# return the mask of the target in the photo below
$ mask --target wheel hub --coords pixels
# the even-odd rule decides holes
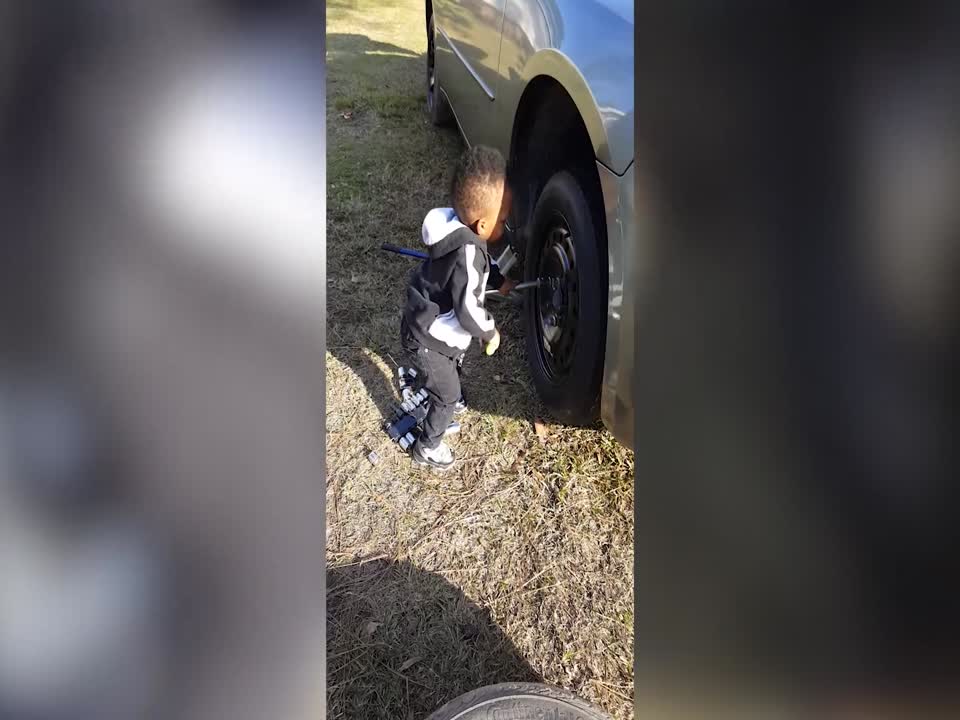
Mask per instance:
[[[434,102],[436,76],[435,65],[435,55],[434,42],[432,37],[428,37],[427,75],[427,99],[428,107],[432,107]]]
[[[540,257],[539,268],[540,287],[537,292],[537,306],[540,332],[544,356],[549,373],[554,376],[561,376],[568,373],[572,359],[577,317],[577,275],[573,239],[565,224],[561,220],[550,229]]]

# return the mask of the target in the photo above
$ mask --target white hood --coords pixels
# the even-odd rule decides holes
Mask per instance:
[[[426,215],[422,227],[422,238],[425,245],[430,246],[435,244],[455,231],[466,226],[461,222],[452,208],[435,208]]]

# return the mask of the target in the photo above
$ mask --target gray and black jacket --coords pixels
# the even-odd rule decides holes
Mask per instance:
[[[412,273],[408,287],[404,321],[411,334],[423,346],[450,357],[457,357],[468,348],[473,337],[487,343],[495,335],[495,322],[484,306],[484,294],[492,266],[485,244],[470,228],[461,223],[452,208],[437,208],[430,211],[423,222],[422,235],[429,257]]]

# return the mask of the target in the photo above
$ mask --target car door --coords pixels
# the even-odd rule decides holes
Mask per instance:
[[[507,0],[436,0],[434,4],[439,73],[439,81],[450,100],[461,128],[470,144],[494,144],[492,133],[493,105],[496,96],[498,81],[500,42],[504,10]]]

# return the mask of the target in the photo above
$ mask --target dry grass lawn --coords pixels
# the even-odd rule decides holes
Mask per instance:
[[[633,610],[633,455],[600,428],[576,429],[551,425],[545,442],[534,433],[533,420],[545,414],[533,390],[524,356],[522,323],[517,309],[503,304],[491,306],[504,338],[499,352],[489,359],[474,346],[466,358],[465,392],[472,409],[462,418],[463,432],[452,443],[460,461],[445,475],[418,469],[380,429],[382,412],[397,395],[393,382],[399,355],[398,327],[405,279],[415,262],[378,250],[384,240],[416,248],[423,214],[445,202],[448,173],[462,143],[454,131],[436,131],[427,120],[423,87],[426,41],[421,1],[330,0],[327,4],[328,134],[327,535],[329,718],[419,719],[462,692],[499,681],[533,679],[566,687],[620,719],[632,717]],[[381,457],[375,466],[366,457],[372,450]]]

